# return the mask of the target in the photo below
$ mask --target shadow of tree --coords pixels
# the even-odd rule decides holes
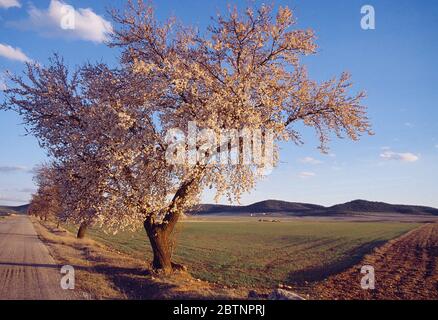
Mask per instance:
[[[168,283],[162,283],[152,280],[149,276],[151,271],[135,269],[123,270],[125,268],[116,268],[109,266],[98,266],[93,269],[99,273],[103,274],[120,290],[131,300],[156,299],[164,299],[171,290],[176,288],[178,286]]]
[[[129,299],[157,299],[164,298],[165,293],[176,287],[175,285],[165,283],[161,283],[154,281],[150,278],[151,274],[149,270],[138,268],[132,268],[112,266],[105,264],[102,264],[90,267],[86,266],[73,265],[75,270],[79,270],[98,273],[104,276],[114,283],[117,288],[126,294]],[[60,270],[62,266],[57,264],[37,263],[0,262],[0,267],[45,268]]]
[[[133,259],[129,262],[117,254],[101,255],[92,244],[67,237],[66,239],[50,239],[44,238],[44,242],[56,245],[61,245],[79,251],[83,260],[87,261],[87,265],[71,265],[78,270],[84,270],[90,273],[102,275],[119,291],[123,293],[127,299],[134,300],[156,300],[179,299],[189,300],[210,299],[233,299],[227,291],[220,288],[209,286],[205,288],[187,273],[183,271],[176,271],[175,274],[165,277],[152,271],[146,262],[136,261]],[[52,235],[65,237],[67,232],[46,224],[45,227]],[[47,267],[58,268],[58,265],[40,265],[40,267]]]
[[[336,261],[332,263],[321,266],[310,268],[289,273],[287,279],[288,283],[298,286],[304,286],[308,283],[321,281],[332,275],[342,272],[360,262],[364,255],[371,253],[373,249],[387,242],[382,240],[377,240],[362,245],[358,247],[346,254],[346,258],[340,261]]]

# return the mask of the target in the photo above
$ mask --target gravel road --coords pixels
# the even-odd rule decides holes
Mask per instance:
[[[64,275],[60,273],[61,266],[58,266],[50,255],[48,249],[39,239],[29,218],[24,215],[17,215],[0,219],[0,300],[58,300],[75,299],[75,295],[74,290],[63,290],[60,285],[61,279]]]

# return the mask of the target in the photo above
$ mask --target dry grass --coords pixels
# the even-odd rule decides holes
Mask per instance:
[[[40,238],[49,248],[51,254],[57,263],[64,265],[71,265],[75,267],[76,289],[84,293],[84,298],[97,299],[122,299],[126,296],[114,287],[104,274],[98,273],[94,271],[95,263],[98,258],[99,253],[102,249],[100,245],[94,241],[88,239],[80,241],[76,239],[73,235],[61,228],[59,229],[53,224],[49,222],[40,222],[32,218],[36,230]]]
[[[247,296],[247,291],[229,288],[195,279],[185,272],[179,272],[165,278],[152,272],[144,261],[122,253],[90,239],[78,240],[72,234],[62,228],[58,229],[54,223],[39,221],[32,217],[35,228],[41,239],[47,244],[52,255],[57,263],[64,265],[68,264],[75,267],[76,281],[76,288],[83,293],[84,299],[214,299],[232,299],[243,298]]]

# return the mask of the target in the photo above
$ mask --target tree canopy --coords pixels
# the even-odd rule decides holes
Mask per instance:
[[[66,217],[76,222],[87,221],[115,231],[145,225],[150,238],[163,233],[166,241],[181,214],[198,202],[204,188],[214,188],[219,198],[224,195],[231,200],[238,200],[243,193],[251,190],[262,176],[266,161],[245,161],[242,135],[246,132],[258,132],[250,138],[249,147],[254,148],[257,138],[266,145],[271,138],[272,149],[265,148],[258,156],[266,160],[270,155],[274,166],[278,163],[278,144],[282,141],[301,142],[301,137],[296,128],[298,123],[314,128],[319,139],[321,151],[325,151],[332,134],[357,140],[361,134],[371,133],[365,107],[361,103],[364,93],[350,94],[351,83],[348,72],[320,84],[310,79],[300,59],[303,55],[315,55],[317,47],[313,30],[297,30],[292,10],[282,6],[275,15],[270,5],[247,9],[242,14],[232,7],[226,15],[219,15],[204,33],[180,23],[174,18],[161,22],[156,19],[153,8],[142,1],[129,1],[125,10],[112,12],[116,26],[110,46],[122,51],[118,66],[113,68],[104,63],[87,63],[71,71],[60,57],[55,55],[46,66],[28,63],[25,77],[11,76],[14,86],[5,91],[7,97],[1,108],[15,110],[22,115],[30,133],[37,137],[58,168]],[[190,136],[190,123],[195,123],[198,135],[194,142],[187,138],[179,149],[168,151],[180,135]],[[237,153],[238,162],[210,161],[224,155],[230,157],[234,149]],[[182,161],[177,163],[168,160],[181,150],[187,151]],[[225,138],[231,132],[238,132],[238,138],[230,140]]]

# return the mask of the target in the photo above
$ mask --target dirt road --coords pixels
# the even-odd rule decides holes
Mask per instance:
[[[314,298],[327,299],[417,299],[438,299],[438,224],[427,224],[391,241],[364,258],[361,263],[350,269],[334,276],[325,281],[318,284],[314,289]],[[365,265],[373,266],[375,271],[375,290],[363,290],[360,284],[361,278],[365,275],[360,273],[360,268]]]
[[[60,283],[61,279],[60,266],[58,266],[50,255],[46,246],[39,240],[31,222],[27,216],[18,215],[5,218],[0,220],[0,300],[12,299],[27,300],[31,299],[48,300],[57,300],[74,299],[74,290],[62,290]]]

